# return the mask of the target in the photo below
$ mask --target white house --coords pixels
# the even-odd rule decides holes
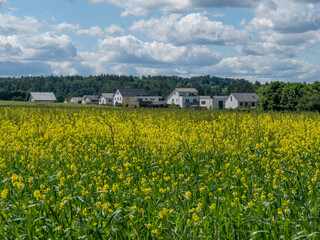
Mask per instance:
[[[78,104],[80,101],[82,104],[82,97],[72,97],[69,102],[69,103]]]
[[[28,99],[28,101],[35,102],[56,102],[57,100],[53,92],[30,92]]]
[[[213,107],[213,102],[211,97],[209,96],[200,96],[200,107],[210,109],[214,108]]]
[[[225,106],[225,108],[238,108],[255,107],[257,106],[257,102],[259,99],[258,95],[255,93],[231,93],[226,101]]]
[[[99,100],[98,96],[96,95],[85,95],[82,99],[82,104],[98,104]]]
[[[101,93],[99,97],[99,105],[113,105],[113,103],[114,93]]]
[[[142,96],[148,96],[147,92],[144,89],[140,88],[123,88],[121,89],[117,89],[114,95],[113,101],[113,105],[115,106],[119,104],[124,104],[124,99],[125,97]]]
[[[200,97],[199,99],[198,91],[194,88],[175,88],[170,94],[167,98],[167,104],[170,105],[177,105],[181,107],[182,108],[197,108],[199,107],[199,103]]]
[[[228,98],[228,96],[213,96],[213,108],[218,109],[225,109],[225,105],[226,101]]]

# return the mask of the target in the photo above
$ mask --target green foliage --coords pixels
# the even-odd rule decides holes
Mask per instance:
[[[258,89],[259,98],[259,107],[264,110],[289,111],[301,110],[310,111],[320,111],[320,86],[319,82],[314,82],[313,84],[299,83],[285,83],[276,81],[262,87]]]
[[[153,95],[157,95],[165,97],[176,87],[192,87],[197,89],[201,95],[228,95],[232,92],[255,92],[261,84],[257,82],[254,84],[243,79],[236,80],[236,79],[213,77],[215,76],[203,76],[187,78],[172,76],[142,76],[142,78],[130,76],[108,75],[90,76],[86,77],[75,75],[77,76],[54,76],[44,77],[40,76],[34,77],[8,78],[0,78],[0,100],[4,100],[21,99],[26,100],[30,91],[51,91],[55,93],[58,101],[62,102],[65,98],[70,97],[97,94],[104,92],[115,92],[117,88],[145,88],[148,93]]]

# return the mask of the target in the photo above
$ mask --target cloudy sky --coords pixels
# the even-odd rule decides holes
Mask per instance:
[[[312,82],[320,79],[320,0],[27,0],[0,0],[0,76],[43,75],[67,75],[128,74],[136,76],[147,75],[174,75],[185,76],[212,75],[222,77],[244,78],[253,81],[289,81]]]

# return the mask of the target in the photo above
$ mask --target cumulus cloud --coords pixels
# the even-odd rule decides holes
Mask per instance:
[[[263,79],[266,81],[273,81],[277,80],[288,81],[298,81],[303,78],[304,74],[310,73],[309,77],[313,76],[314,78],[320,69],[316,70],[314,69],[314,65],[298,60],[294,58],[278,58],[277,55],[269,55],[267,56],[249,56],[226,58],[224,59],[216,65],[211,67],[211,71],[215,71],[215,72],[225,76],[241,77],[245,77],[247,79]]]
[[[270,30],[275,31],[281,33],[299,33],[306,32],[312,30],[320,30],[320,4],[307,3],[304,1],[295,1],[279,0],[275,1],[271,0],[264,0],[259,4],[255,10],[255,16],[250,23],[250,27],[258,31],[266,31]],[[309,1],[314,3],[317,1]]]
[[[109,35],[123,35],[124,33],[124,29],[121,27],[117,25],[113,24],[112,24],[109,26],[105,27],[105,32]]]
[[[23,18],[19,18],[10,14],[0,14],[0,34],[9,34],[7,35],[14,34],[33,33],[37,32],[40,25],[35,17],[26,16]]]
[[[4,50],[0,56],[0,60],[4,61],[9,59],[11,61],[58,61],[74,57],[77,55],[76,49],[73,44],[71,40],[66,35],[56,36],[49,33],[43,33],[45,34],[29,35],[16,35],[5,37],[0,37],[0,49]]]
[[[133,23],[129,30],[134,31],[138,31],[150,38],[161,42],[172,43],[180,45],[191,44],[205,44],[228,45],[240,44],[249,40],[251,35],[245,30],[239,30],[230,25],[225,25],[221,22],[213,21],[209,20],[203,13],[192,13],[185,16],[178,14],[172,14],[168,16],[164,16],[159,19],[153,18],[147,21],[143,20]]]
[[[171,12],[171,13],[184,12],[194,9],[220,8],[228,7],[231,8],[251,8],[255,6],[260,0],[197,0],[153,0],[145,1],[137,0],[86,0],[92,3],[99,4],[109,4],[126,9],[122,14],[123,16],[130,15],[146,15],[154,11]]]
[[[80,35],[89,36],[95,38],[102,38],[104,34],[103,30],[98,26],[93,26],[88,29],[85,29],[83,28],[79,25],[78,24],[74,25],[69,23],[64,22],[62,23],[61,23],[52,27],[54,31],[59,32],[65,32],[69,31],[75,33],[73,34]]]
[[[220,57],[221,56],[205,47],[199,46],[192,46],[188,47],[184,46],[173,46],[175,45],[156,42],[144,42],[129,34],[129,36],[125,36],[113,38],[109,37],[101,41],[99,45],[101,52],[106,55],[109,61],[111,60],[124,63],[163,64],[201,64],[201,63],[206,64],[217,62]]]

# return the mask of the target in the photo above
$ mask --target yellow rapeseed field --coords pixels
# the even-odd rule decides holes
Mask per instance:
[[[0,112],[0,231],[1,239],[193,239],[201,237],[208,239],[315,239],[320,237],[319,187],[320,173],[320,114],[274,113],[227,111],[206,111],[98,108],[88,109],[13,107],[1,107]]]

